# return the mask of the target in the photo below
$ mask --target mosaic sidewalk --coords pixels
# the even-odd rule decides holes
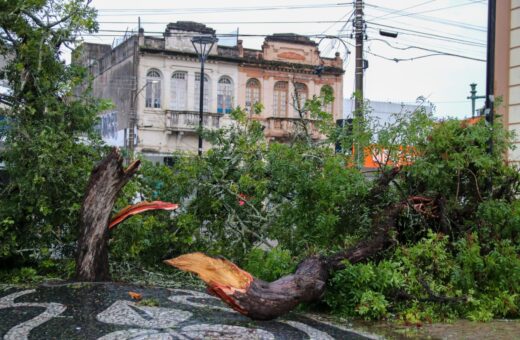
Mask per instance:
[[[280,339],[370,339],[366,336],[354,331],[295,314],[291,314],[285,318],[272,321],[253,321],[231,310],[219,300],[203,292],[182,289],[144,288],[136,286],[108,283],[110,284],[76,284],[53,286],[41,286],[35,289],[8,289],[0,292],[0,338],[7,340],[34,339],[90,339],[109,340],[140,339]],[[142,297],[141,302],[132,299],[127,292],[138,292]]]

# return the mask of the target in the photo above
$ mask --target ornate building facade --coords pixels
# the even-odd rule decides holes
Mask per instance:
[[[264,123],[266,138],[283,139],[289,137],[297,119],[305,119],[312,128],[312,118],[300,115],[295,107],[314,95],[318,96],[326,90],[332,91],[335,101],[324,108],[338,119],[342,119],[343,61],[337,54],[335,58],[321,58],[316,42],[305,37],[292,34],[276,34],[266,37],[260,50],[244,49],[240,40],[232,47],[214,45],[206,62],[204,76],[200,75],[200,63],[191,42],[191,37],[199,35],[216,35],[214,30],[202,24],[191,22],[177,22],[168,24],[162,37],[146,36],[143,30],[129,37],[116,47],[108,45],[85,43],[73,54],[73,61],[89,67],[93,77],[94,96],[113,100],[115,108],[102,114],[100,128],[104,139],[110,143],[130,147],[155,161],[164,161],[175,151],[196,152],[198,137],[197,132],[199,117],[199,82],[204,78],[203,121],[204,128],[217,128],[231,123],[229,112],[238,106],[250,111],[256,102],[262,103],[265,109],[257,118]],[[321,137],[316,131],[312,130],[313,139]],[[211,147],[205,142],[204,149]]]

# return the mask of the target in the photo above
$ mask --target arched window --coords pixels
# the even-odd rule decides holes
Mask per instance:
[[[260,102],[260,83],[257,79],[253,78],[252,78],[247,81],[246,86],[246,98],[245,107],[247,112],[252,112],[255,104]]]
[[[217,113],[230,113],[232,109],[233,105],[233,84],[231,78],[226,76],[224,76],[219,79],[218,83],[217,94]]]
[[[209,112],[210,104],[210,100],[211,88],[208,75],[204,73],[204,84],[203,111],[205,112]],[[200,80],[201,78],[200,73],[196,73],[195,76],[195,110],[199,112],[200,104]]]
[[[320,91],[320,95],[322,102],[322,110],[328,113],[334,114],[333,113],[333,103],[334,97],[333,88],[329,85],[323,85]],[[326,102],[326,100],[327,99],[330,101]]]
[[[155,69],[152,69],[148,71],[146,79],[146,95],[145,106],[148,108],[161,108],[161,75],[159,71]]]
[[[300,112],[303,116],[305,113],[305,103],[307,99],[308,95],[308,89],[306,85],[302,83],[296,83],[294,84],[295,90],[295,94],[293,100],[294,110],[294,114],[296,117],[300,117]]]
[[[286,81],[277,81],[274,86],[274,92],[273,115],[276,117],[285,117],[287,113],[287,106],[288,84]]]
[[[177,71],[172,74],[171,81],[171,87],[170,85],[171,90],[170,107],[173,110],[186,110],[187,106],[187,72]]]

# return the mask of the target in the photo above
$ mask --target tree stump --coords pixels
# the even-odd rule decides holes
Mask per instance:
[[[77,247],[76,268],[76,279],[82,281],[106,281],[110,279],[108,259],[108,227],[110,215],[116,199],[119,192],[139,168],[140,161],[137,160],[130,164],[126,170],[123,166],[123,158],[115,147],[93,170],[87,187],[80,212],[79,238]]]

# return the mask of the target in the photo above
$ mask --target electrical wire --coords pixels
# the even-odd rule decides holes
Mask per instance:
[[[429,57],[438,56],[446,56],[455,57],[476,61],[485,62],[486,60],[457,54],[451,53],[443,53],[445,52],[434,53],[407,58],[398,58],[394,57],[394,58],[387,57],[377,53],[367,50],[364,51],[364,52],[388,61],[392,61],[397,63],[399,62],[408,61],[412,61]],[[346,42],[349,46],[355,47],[354,45],[348,42]]]
[[[424,38],[437,39],[447,41],[451,41],[469,45],[486,47],[486,44],[479,42],[463,39],[456,38],[425,32],[410,29],[402,28],[390,25],[381,24],[370,21],[367,21],[367,23],[376,26],[385,28],[389,28],[400,31],[399,33],[408,35],[424,37]]]
[[[340,7],[348,5],[352,5],[352,3],[329,3],[327,4],[299,5],[266,6],[244,7],[227,7],[205,8],[183,8],[161,9],[108,9],[110,8],[102,9],[104,8],[98,9],[99,16],[126,16],[133,13],[137,13],[139,15],[163,15],[171,13],[178,15],[180,14],[207,13],[223,13],[240,12],[263,11],[288,10],[309,9]]]
[[[402,23],[395,20],[389,21],[384,21],[384,24],[388,26],[392,26],[398,29],[409,29],[421,32],[424,34],[428,34],[435,33],[442,36],[450,38],[461,39],[465,40],[468,38],[468,34],[459,34],[453,33],[453,30],[448,31],[438,29],[437,26],[431,24],[423,25],[411,24],[410,22]],[[470,34],[471,40],[484,44],[486,43],[486,41],[484,32]],[[383,23],[379,23],[379,25],[383,25]]]
[[[264,37],[271,36],[274,34],[270,34],[238,33],[216,33],[215,36],[218,37]],[[100,30],[97,32],[108,33],[120,33],[118,34],[108,34],[86,33],[81,36],[120,36],[125,33],[132,34],[137,34],[137,32],[132,31],[114,30]],[[311,38],[317,38],[330,37],[330,35],[322,34],[303,34],[281,33],[276,33],[276,37],[294,37],[295,35],[300,36]],[[174,32],[169,34],[170,36],[181,37],[188,37],[190,38],[200,34],[195,32],[191,34],[189,33],[178,33]],[[160,35],[162,36],[165,32],[155,31],[150,31],[146,33]]]
[[[348,17],[344,24],[338,31],[338,35],[340,35],[344,29],[353,17],[355,11],[353,10],[350,12],[343,16],[340,20],[343,19],[348,16]],[[326,55],[331,52],[335,45],[334,42],[336,40],[332,40],[328,42],[330,43],[327,47],[323,52]],[[323,30],[322,34],[326,34],[334,25],[332,25],[324,31]],[[346,53],[348,54],[348,49]]]
[[[470,1],[470,2],[459,4],[444,7],[416,12],[407,13],[394,16],[386,19],[390,19],[399,17],[412,16],[420,14],[429,13],[439,11],[456,8],[458,7],[462,7],[475,4],[474,2]]]
[[[372,20],[384,18],[390,15],[405,11],[409,9],[415,8],[434,2],[438,0],[429,0],[418,4],[401,9],[396,10],[393,12],[388,13],[374,18],[372,18]]]
[[[481,26],[468,24],[441,18],[422,15],[414,14],[413,17],[415,19],[422,20],[444,25],[452,26],[465,29],[479,31],[483,32],[487,32],[487,28]],[[366,4],[368,7],[388,13],[394,11],[395,9],[388,8],[380,6],[370,4]],[[371,21],[371,18],[366,19]],[[388,21],[389,19],[383,19]],[[412,13],[414,12],[409,12]]]
[[[427,48],[438,49],[444,51],[456,53],[461,53],[461,46],[450,42],[436,41],[429,41],[426,45],[421,38],[417,38],[405,36],[400,36],[398,40],[394,45],[401,46],[407,45],[412,46],[426,46]],[[484,56],[485,52],[485,48],[474,46],[465,46],[464,51]],[[369,30],[377,31],[373,28]],[[368,38],[369,41],[373,38]],[[371,36],[371,34],[368,35]]]
[[[201,21],[200,23],[208,25],[234,25],[241,24],[239,25],[258,24],[308,24],[312,23],[321,24],[326,24],[333,23],[326,31],[330,30],[335,24],[345,22],[341,20],[350,14],[348,13],[339,20],[320,20],[298,21]],[[137,21],[104,21],[102,20],[97,23],[104,24],[137,24]],[[141,24],[156,25],[166,25],[172,22],[143,21],[141,20]]]
[[[416,46],[398,47],[391,44],[387,41],[383,39],[371,38],[373,39],[367,39],[370,41],[374,41],[383,42],[388,46],[395,49],[402,50],[416,49],[435,53],[439,55],[454,56],[466,59],[478,61],[485,61],[485,59],[481,59],[462,55],[433,49]],[[419,59],[417,56],[415,59]]]
[[[454,38],[412,30],[395,27],[395,26],[379,24],[370,22],[370,24],[377,26],[393,28],[394,29],[399,30],[399,33],[413,36],[417,36],[425,38],[442,40],[455,42],[475,46],[484,47],[487,45],[472,41]],[[114,30],[105,29],[97,31],[103,34],[95,34],[87,33],[82,36],[118,36],[120,35],[104,34],[105,33],[136,34],[132,31]],[[238,33],[240,34],[232,33],[217,33],[216,36],[219,37],[266,37],[272,34],[256,34]],[[328,36],[324,34],[298,34],[299,36],[303,36],[311,38],[320,38]],[[171,33],[171,35],[179,37],[192,37],[196,34],[182,33]],[[278,37],[293,37],[293,34],[277,34]],[[165,32],[155,31],[150,31],[146,33],[161,35]],[[339,35],[339,37],[350,37],[347,35]]]

